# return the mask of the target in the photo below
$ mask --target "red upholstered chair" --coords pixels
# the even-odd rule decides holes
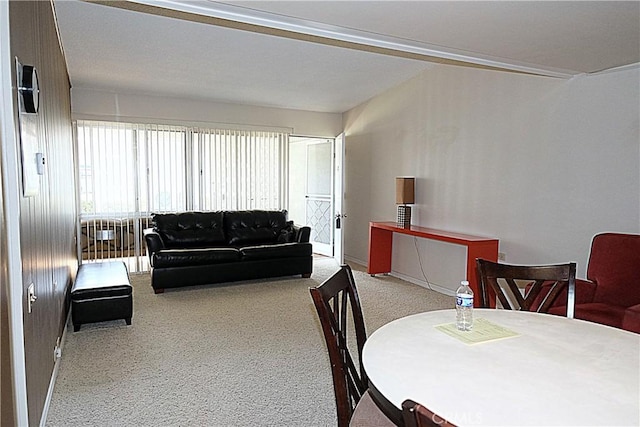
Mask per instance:
[[[633,332],[640,333],[640,235],[617,233],[601,233],[593,237],[587,271],[587,279],[576,279],[576,295],[575,318],[586,320],[628,330]],[[566,307],[560,306],[553,306],[548,313],[564,315]],[[556,301],[561,302],[566,300],[561,295]]]
[[[622,329],[638,333],[640,333],[640,304],[630,307],[625,310],[625,314],[623,318]]]

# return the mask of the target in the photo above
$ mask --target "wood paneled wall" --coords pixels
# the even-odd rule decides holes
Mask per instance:
[[[22,286],[24,295],[23,308],[27,398],[29,423],[34,426],[40,423],[54,367],[54,349],[63,332],[68,309],[67,296],[71,280],[76,271],[77,263],[75,256],[75,200],[70,95],[70,86],[65,62],[59,42],[51,3],[43,1],[11,1],[9,10],[11,54],[23,64],[34,65],[37,69],[40,85],[40,108],[37,121],[38,135],[38,150],[44,154],[46,163],[44,175],[40,176],[39,194],[32,197],[20,197],[20,225],[23,283],[9,286]],[[27,309],[27,288],[32,282],[35,286],[37,299],[30,314]],[[15,111],[16,127],[19,119]]]

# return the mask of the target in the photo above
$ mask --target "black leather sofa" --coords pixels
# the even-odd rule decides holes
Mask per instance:
[[[155,293],[161,293],[167,288],[296,275],[310,277],[312,270],[312,246],[309,241],[310,228],[306,226],[299,227],[287,220],[287,211],[248,210],[244,211],[223,211],[152,214],[153,228],[144,230],[147,253],[151,264],[151,282]]]

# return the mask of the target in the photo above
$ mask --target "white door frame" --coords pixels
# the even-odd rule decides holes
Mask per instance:
[[[6,231],[5,242],[20,242],[20,201],[22,184],[19,179],[21,175],[19,168],[20,158],[18,151],[18,133],[14,119],[14,104],[17,109],[17,101],[14,97],[12,75],[11,71],[16,64],[11,56],[10,39],[9,2],[0,2],[0,94],[0,104],[0,136],[2,153],[0,154],[2,177],[0,181],[4,191],[3,210]],[[3,247],[7,268],[8,307],[12,363],[12,379],[14,390],[14,408],[16,425],[28,425],[27,388],[23,319],[22,258],[19,244],[8,244]]]
[[[292,143],[302,142],[306,139],[310,140],[304,144],[323,143],[331,142],[331,171],[330,222],[331,232],[330,243],[324,249],[320,248],[318,244],[314,244],[314,253],[316,253],[335,258],[337,263],[342,264],[344,259],[343,250],[343,237],[344,221],[346,216],[343,211],[343,199],[344,173],[343,169],[344,161],[344,135],[340,134],[337,138],[299,136],[295,135],[290,136],[290,142],[293,140],[299,140]],[[305,152],[305,169],[304,176],[289,176],[289,181],[294,180],[306,179],[308,167],[306,164],[307,160],[307,155]],[[306,212],[307,201],[306,196],[304,202]],[[305,181],[305,196],[308,194]],[[289,194],[289,197],[296,197],[296,194]],[[341,224],[338,229],[338,222]],[[293,169],[289,167],[290,172]]]
[[[340,266],[344,263],[344,237],[343,233],[347,216],[344,210],[344,159],[345,153],[344,134],[341,134],[333,140],[333,205],[333,247],[334,245],[333,257]]]

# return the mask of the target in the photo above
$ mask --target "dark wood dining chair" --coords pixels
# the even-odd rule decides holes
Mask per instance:
[[[481,307],[489,308],[489,292],[493,291],[504,309],[531,311],[546,313],[560,295],[566,293],[567,297],[567,307],[566,314],[568,318],[573,318],[575,307],[575,287],[576,263],[569,263],[553,265],[513,265],[493,262],[477,258],[476,263],[481,292]],[[518,285],[518,281],[527,285],[522,290]]]
[[[354,427],[395,426],[378,407],[368,392],[368,378],[362,364],[362,351],[366,338],[365,325],[358,293],[350,266],[344,264],[339,270],[317,287],[309,289],[321,324],[329,356],[332,373],[337,413],[338,427]]]
[[[405,427],[456,427],[456,425],[440,417],[424,406],[410,399],[403,401],[402,408],[403,421]]]

